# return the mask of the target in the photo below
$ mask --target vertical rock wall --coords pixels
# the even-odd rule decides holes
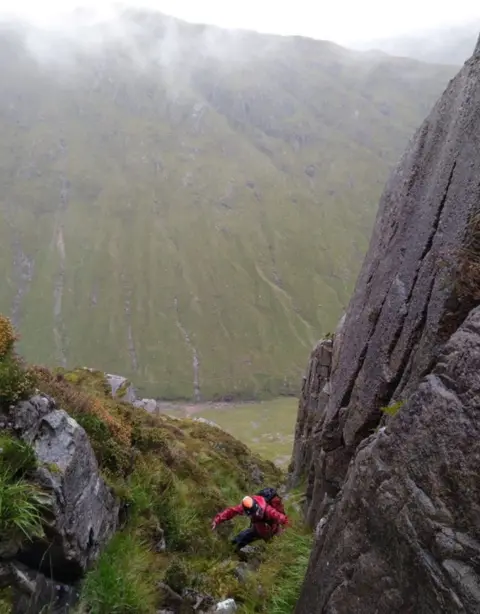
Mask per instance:
[[[446,90],[412,140],[384,190],[370,244],[341,332],[334,344],[328,384],[317,372],[318,357],[314,351],[309,371],[313,378],[304,389],[297,426],[297,439],[290,469],[292,484],[308,478],[306,519],[317,528],[317,538],[296,614],[397,614],[480,613],[480,502],[478,490],[480,413],[480,387],[478,379],[480,356],[480,252],[480,39],[475,52]],[[399,400],[405,403],[395,416],[387,419],[382,408]],[[309,392],[327,386],[330,394],[322,405]]]

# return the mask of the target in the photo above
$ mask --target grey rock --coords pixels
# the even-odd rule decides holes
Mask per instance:
[[[187,604],[191,605],[194,611],[205,611],[210,609],[214,606],[215,602],[214,598],[209,595],[202,593],[190,588],[187,588],[182,591],[182,597]]]
[[[480,208],[480,54],[478,50],[452,81],[408,146],[396,170],[391,176],[383,193],[369,248],[341,329],[340,340],[329,378],[329,393],[319,399],[327,379],[321,368],[317,349],[312,356],[300,403],[290,475],[292,486],[307,479],[306,519],[313,528],[327,512],[327,506],[338,495],[359,445],[380,427],[389,423],[380,408],[396,401],[408,398],[423,376],[430,371],[445,343],[476,303],[471,296],[459,296],[456,275],[462,250],[467,245],[468,229],[473,216]]]
[[[58,583],[31,569],[19,563],[8,562],[0,564],[0,588],[10,587],[12,591],[12,614],[36,614],[46,612],[50,614],[67,614],[78,600],[78,592],[74,587]]]
[[[236,567],[233,572],[236,578],[241,584],[245,584],[247,582],[249,574],[252,570],[248,563],[244,562],[240,562]]]
[[[216,428],[222,430],[220,426],[216,423],[210,420],[206,419],[202,417],[192,417],[191,419],[194,421],[200,422]]]
[[[120,505],[100,475],[96,459],[88,438],[83,428],[63,410],[57,410],[53,401],[47,397],[33,397],[30,401],[22,402],[12,409],[12,420],[15,429],[21,438],[30,443],[35,451],[38,462],[35,480],[51,498],[48,522],[44,525],[47,539],[33,544],[19,555],[19,559],[29,566],[53,575],[58,579],[68,581],[79,577],[98,556],[101,548],[110,538],[116,529]]]
[[[143,399],[139,400],[136,400],[132,403],[135,407],[144,409],[148,412],[151,413],[156,413],[158,410],[158,406],[156,400],[152,399]]]
[[[228,599],[224,601],[217,604],[213,611],[214,612],[220,614],[234,614],[238,609],[237,605],[234,599]]]
[[[161,527],[157,527],[156,529],[155,536],[156,541],[155,548],[155,552],[159,553],[163,553],[167,550],[165,535],[164,531]]]
[[[312,443],[314,435],[313,430],[321,423],[325,416],[324,410],[330,397],[329,379],[331,372],[332,356],[334,343],[333,339],[324,339],[317,344],[311,354],[306,375],[303,380],[302,390],[298,410],[293,452],[289,470],[288,488],[296,488],[304,477],[309,475],[313,476],[313,447]],[[309,490],[313,489],[313,483],[309,484]]]
[[[56,409],[56,404],[54,400],[44,395],[40,394],[34,396],[28,400],[20,402],[15,408],[10,417],[13,426],[16,431],[22,433],[23,438],[30,441],[34,439],[42,419],[46,415]]]
[[[386,428],[368,438],[357,452],[332,512],[319,529],[306,577],[294,614],[328,613],[383,614],[477,614],[480,610],[480,399],[480,307],[476,307],[446,344],[431,372],[424,377]]]
[[[133,404],[137,400],[134,388],[127,378],[118,375],[112,374],[105,374],[106,379],[111,388],[113,398],[119,398],[117,399]],[[122,394],[121,393],[119,397],[117,393],[121,390]]]

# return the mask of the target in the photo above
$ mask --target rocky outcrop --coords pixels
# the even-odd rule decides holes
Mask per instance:
[[[307,371],[303,379],[301,395],[299,402],[292,459],[290,467],[289,482],[289,487],[297,487],[308,472],[312,461],[312,448],[311,443],[312,429],[321,419],[330,395],[330,375],[332,359],[333,339],[322,339],[311,353]]]
[[[142,399],[140,400],[136,400],[132,403],[135,407],[143,409],[149,413],[157,413],[159,410],[156,399]]]
[[[118,503],[100,475],[96,459],[88,438],[83,428],[64,411],[57,408],[53,400],[43,395],[39,395],[12,408],[9,418],[10,425],[19,436],[33,447],[38,463],[35,479],[45,492],[51,495],[51,504],[45,527],[46,539],[35,543],[18,554],[16,558],[27,565],[59,580],[69,582],[78,578],[98,556],[101,548],[110,538],[116,529],[119,509]]]
[[[332,370],[338,360],[338,355],[343,337],[344,316],[341,318],[334,335],[319,342],[312,352],[309,360],[307,372],[303,379],[302,391],[299,403],[292,459],[289,468],[288,488],[297,488],[306,478],[307,500],[311,500],[313,492],[315,474],[313,460],[314,456],[312,442],[314,426],[317,430],[326,417],[325,410],[329,401],[331,388],[330,379]]]
[[[314,526],[325,513],[344,482],[349,465],[360,443],[378,428],[383,416],[382,407],[410,396],[423,376],[431,370],[446,342],[479,300],[462,287],[462,280],[457,274],[467,254],[476,212],[480,209],[480,52],[478,46],[476,53],[453,80],[409,145],[396,171],[392,174],[382,197],[370,245],[344,323],[330,378],[330,396],[323,410],[317,411],[308,444],[296,444],[291,470],[294,477],[310,472],[309,482],[314,485],[307,494],[307,519]],[[303,435],[302,415],[298,416],[297,434]]]
[[[450,614],[477,614],[480,610],[480,435],[480,308],[476,308],[446,345],[431,373],[425,376],[397,414],[384,428],[361,444],[335,506],[319,531],[302,593],[294,614],[328,613],[333,614],[430,614],[444,612]]]
[[[316,541],[295,614],[319,613],[330,614],[438,614],[472,614],[480,611],[480,483],[477,478],[480,470],[480,369],[480,87],[480,40],[473,55],[449,86],[411,142],[383,194],[370,246],[333,353],[330,377],[330,397],[317,417],[303,455],[292,459],[291,475],[310,473],[307,494],[307,519],[316,529]],[[382,409],[399,401],[397,413],[388,417]]]
[[[117,398],[121,401],[124,401],[129,403],[133,403],[137,400],[134,388],[128,379],[122,376],[117,375],[113,374],[105,374],[106,380],[111,389],[112,397]]]

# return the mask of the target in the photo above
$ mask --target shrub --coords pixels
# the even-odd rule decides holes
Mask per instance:
[[[118,533],[112,540],[100,557],[96,567],[87,573],[81,592],[81,603],[90,614],[150,614],[156,611],[157,590],[152,572],[153,562],[153,556],[147,545],[138,540],[134,535],[127,533]]]
[[[9,354],[0,360],[0,406],[8,406],[16,403],[32,394],[34,386],[34,381],[29,371],[25,369],[18,359],[14,356]]]
[[[6,356],[12,349],[17,338],[13,327],[10,320],[6,317],[0,314],[0,359]]]

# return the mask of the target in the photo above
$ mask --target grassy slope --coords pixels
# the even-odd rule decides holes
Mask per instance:
[[[39,388],[50,394],[84,426],[89,434],[103,472],[116,491],[129,506],[124,525],[104,552],[98,564],[89,574],[82,589],[82,606],[79,610],[99,614],[130,612],[134,614],[152,614],[161,606],[164,597],[157,584],[162,580],[179,592],[186,587],[207,592],[218,600],[233,597],[242,604],[241,613],[270,612],[287,613],[282,601],[290,603],[299,587],[300,577],[292,562],[304,570],[311,541],[311,535],[304,530],[295,510],[294,499],[286,504],[293,523],[286,537],[262,546],[262,571],[248,578],[245,584],[239,583],[234,573],[237,564],[227,538],[232,530],[242,528],[246,523],[240,519],[214,533],[210,530],[211,517],[224,507],[240,500],[243,494],[262,487],[252,482],[252,476],[260,471],[263,476],[263,485],[282,485],[284,475],[273,464],[252,454],[245,445],[221,430],[189,419],[175,419],[164,416],[154,417],[129,405],[115,402],[107,395],[103,374],[82,369],[71,372],[58,369],[56,376],[43,368],[35,371]],[[167,549],[165,553],[155,553],[160,527],[165,531]]]
[[[245,524],[245,518],[221,525],[216,532],[210,531],[211,519],[221,509],[264,486],[281,486],[285,475],[271,463],[258,458],[242,443],[218,428],[187,419],[174,419],[164,415],[155,417],[130,405],[113,400],[103,373],[86,369],[50,371],[39,367],[27,368],[14,352],[15,332],[9,321],[0,314],[0,413],[4,414],[15,401],[31,396],[35,387],[55,397],[58,406],[67,410],[87,430],[103,475],[116,492],[121,502],[118,530],[82,583],[78,614],[153,614],[165,604],[166,592],[158,586],[161,581],[179,593],[188,588],[207,593],[217,600],[235,597],[244,613],[267,612],[287,614],[298,592],[312,538],[298,519],[294,499],[286,501],[292,524],[282,537],[260,547],[261,571],[257,574],[248,574],[241,583],[235,574],[238,562],[227,539],[230,533]],[[48,509],[48,496],[31,482],[37,463],[34,450],[5,428],[0,434],[0,554],[11,558],[22,543],[43,534],[42,514]],[[0,590],[0,613],[11,611],[12,594],[7,587]],[[163,550],[156,547],[163,536],[165,543]]]
[[[140,71],[118,47],[103,57],[93,52],[66,67],[36,64],[11,36],[0,32],[0,131],[0,264],[7,277],[0,290],[0,309],[12,314],[22,334],[21,350],[30,360],[47,364],[89,365],[130,376],[144,394],[168,398],[191,398],[194,393],[193,350],[198,358],[200,392],[205,399],[233,396],[248,398],[297,390],[310,344],[333,327],[346,304],[364,252],[382,185],[406,142],[454,72],[451,68],[428,66],[412,61],[362,59],[329,43],[246,34],[233,40],[219,30],[176,24],[176,57],[164,66],[147,65]],[[135,17],[142,21],[137,43],[147,47],[168,38],[161,19]],[[198,53],[212,36],[228,61]]]
[[[244,443],[253,451],[262,457],[273,461],[278,465],[286,468],[291,458],[298,405],[298,400],[292,396],[260,402],[222,405],[217,407],[215,404],[196,407],[194,415],[212,421]],[[186,415],[180,404],[178,407],[168,408],[164,411],[174,416]]]

